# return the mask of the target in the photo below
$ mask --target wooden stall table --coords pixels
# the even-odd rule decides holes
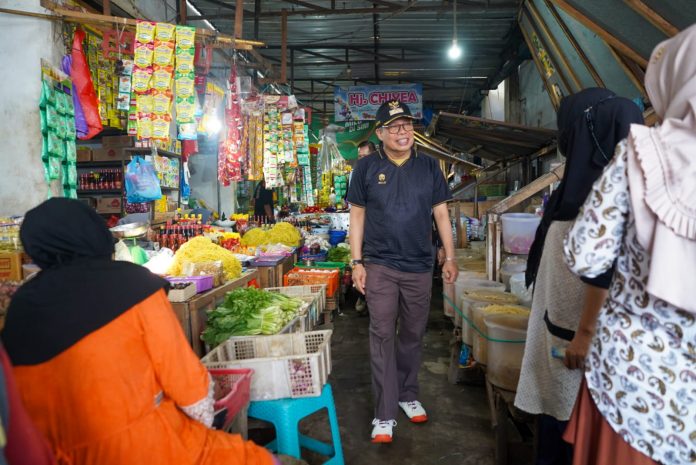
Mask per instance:
[[[491,384],[486,377],[486,386],[491,414],[493,428],[495,436],[495,465],[515,465],[532,464],[536,455],[535,447],[536,427],[535,417],[514,407],[515,392],[502,389]],[[515,441],[511,439],[513,435],[522,439]]]
[[[239,278],[204,293],[198,294],[186,302],[176,302],[171,304],[189,342],[195,353],[200,357],[205,356],[205,347],[203,342],[200,337],[207,324],[207,312],[217,307],[224,299],[226,294],[237,288],[246,287],[251,280],[258,279],[258,273],[256,269],[252,269],[242,274]]]
[[[250,266],[255,268],[258,272],[257,280],[261,288],[282,287],[284,274],[291,270],[297,260],[297,252],[294,252],[293,254],[278,260],[270,261],[252,261]]]

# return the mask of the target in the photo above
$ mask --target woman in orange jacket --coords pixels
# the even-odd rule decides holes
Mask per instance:
[[[2,338],[13,365],[22,399],[32,419],[49,441],[59,464],[84,465],[160,464],[203,465],[273,465],[277,460],[263,448],[234,435],[211,429],[213,415],[212,382],[206,370],[190,349],[165,293],[167,282],[143,268],[129,263],[112,261],[114,241],[104,222],[91,208],[73,200],[54,198],[27,213],[20,234],[25,251],[43,271],[17,291],[9,308]]]

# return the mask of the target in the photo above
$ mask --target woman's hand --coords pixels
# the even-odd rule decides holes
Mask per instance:
[[[585,365],[585,360],[587,356],[593,335],[591,332],[579,330],[577,332],[565,351],[564,365],[569,369],[573,370],[578,369],[584,369]]]

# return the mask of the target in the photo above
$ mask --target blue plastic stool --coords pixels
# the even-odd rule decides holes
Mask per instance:
[[[330,458],[324,465],[344,465],[344,460],[338,423],[331,386],[327,383],[323,388],[320,396],[294,399],[289,398],[266,401],[251,401],[247,416],[272,423],[276,431],[276,439],[264,446],[270,450],[297,458],[301,458],[300,452],[303,447]],[[333,444],[328,444],[306,436],[299,433],[299,422],[304,418],[324,408],[328,409],[328,414]]]

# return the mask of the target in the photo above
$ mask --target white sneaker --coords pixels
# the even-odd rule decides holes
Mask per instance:
[[[393,427],[395,427],[397,423],[395,420],[380,420],[375,418],[372,423],[374,426],[371,435],[371,443],[391,443],[393,434]]]
[[[400,407],[409,418],[411,422],[416,423],[422,423],[428,420],[426,412],[419,401],[410,401],[406,402],[399,402]]]

